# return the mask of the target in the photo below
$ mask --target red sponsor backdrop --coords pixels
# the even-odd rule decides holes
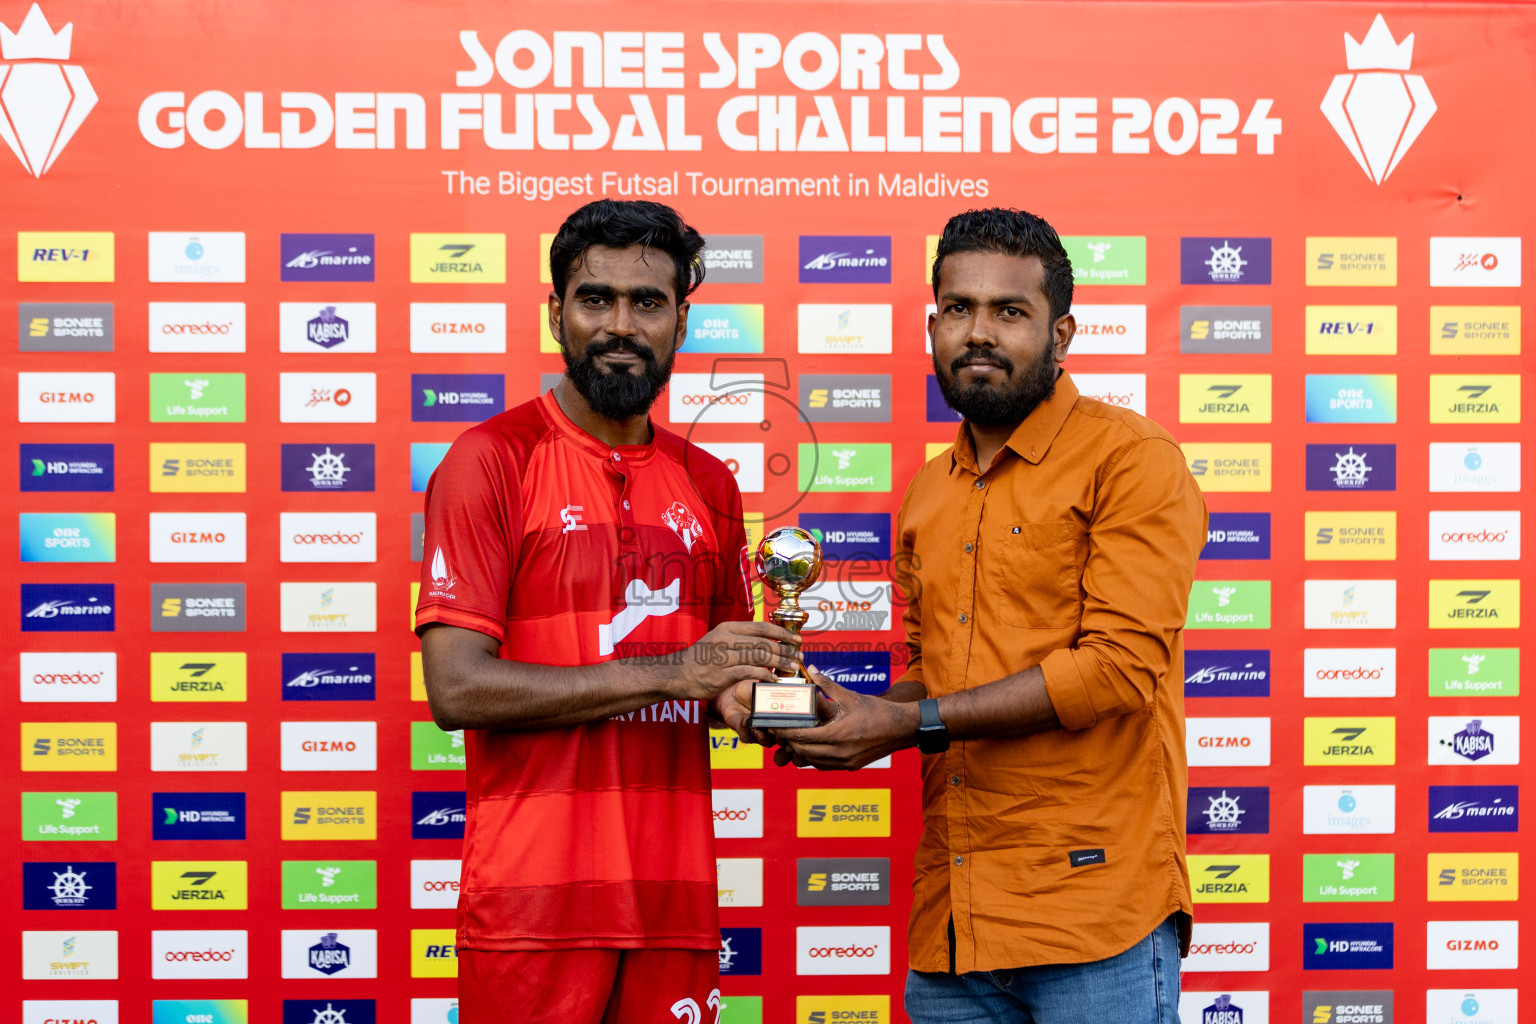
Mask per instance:
[[[410,444],[452,441],[463,423],[412,421],[412,373],[504,373],[509,406],[532,397],[561,360],[538,347],[541,239],[590,193],[632,198],[647,185],[707,234],[761,236],[762,283],[706,283],[696,302],[764,306],[764,355],[797,374],[891,374],[888,422],[816,424],[818,441],[891,445],[891,491],[797,495],[795,472],[769,477],[748,511],[891,512],[930,445],[952,439],[953,424],[926,421],[925,242],[960,208],[1000,203],[1042,213],[1066,236],[1145,240],[1144,285],[1080,285],[1078,303],[1145,307],[1145,353],[1073,356],[1072,372],[1144,374],[1146,412],[1186,442],[1269,444],[1269,489],[1207,494],[1212,511],[1270,513],[1272,558],[1203,564],[1201,579],[1272,581],[1271,629],[1189,632],[1188,647],[1271,651],[1271,696],[1191,700],[1190,717],[1268,717],[1273,751],[1268,767],[1194,767],[1194,786],[1269,786],[1269,833],[1191,839],[1194,854],[1268,854],[1269,902],[1198,905],[1199,922],[1268,922],[1268,971],[1186,973],[1186,990],[1266,992],[1274,1019],[1297,1019],[1305,990],[1393,989],[1398,1020],[1423,1020],[1426,989],[1517,988],[1518,970],[1426,969],[1428,921],[1526,921],[1521,902],[1430,903],[1427,853],[1530,853],[1523,833],[1429,833],[1428,786],[1519,783],[1518,766],[1428,765],[1431,716],[1519,716],[1526,697],[1429,697],[1429,649],[1518,647],[1518,630],[1431,631],[1430,579],[1518,580],[1521,563],[1429,561],[1431,510],[1526,510],[1523,493],[1431,493],[1429,443],[1519,442],[1519,414],[1470,411],[1445,424],[1431,406],[1431,374],[1520,374],[1521,348],[1439,347],[1430,306],[1524,307],[1518,249],[1497,243],[1512,285],[1485,289],[1432,262],[1431,237],[1516,240],[1530,230],[1529,139],[1516,113],[1531,104],[1530,9],[1517,5],[894,4],[548,5],[86,3],[55,0],[43,10],[54,31],[74,25],[68,53],[17,39],[5,60],[82,67],[99,100],[42,175],[15,158],[0,166],[3,223],[16,232],[113,232],[117,259],[110,282],[62,283],[2,275],[0,322],[15,323],[18,302],[113,302],[117,337],[112,352],[6,352],[16,372],[114,372],[114,423],[19,423],[17,443],[114,443],[117,485],[111,493],[0,493],[6,513],[115,512],[115,564],[16,564],[18,583],[115,583],[115,633],[22,633],[18,585],[0,593],[13,651],[117,651],[121,686],[116,703],[23,703],[6,693],[13,722],[117,722],[116,772],[12,774],[28,754],[13,745],[0,807],[14,841],[21,791],[110,790],[119,794],[117,842],[14,845],[12,861],[116,861],[116,911],[22,910],[21,875],[0,878],[16,956],[22,930],[117,930],[118,980],[21,980],[11,999],[119,999],[121,1021],[149,1021],[152,998],[246,998],[253,1021],[279,1019],[281,998],[376,999],[379,1021],[408,1020],[410,998],[452,995],[451,980],[413,977],[410,930],[451,927],[452,912],[409,909],[410,861],[457,857],[456,842],[411,839],[410,792],[460,788],[456,773],[412,770],[409,723],[430,717],[410,696],[407,603],[412,580]],[[719,769],[717,788],[765,790],[763,839],[720,839],[721,857],[763,857],[763,907],[722,910],[723,926],[762,928],[762,975],[726,978],[723,992],[778,1022],[828,1006],[798,996],[889,994],[897,1021],[905,957],[905,897],[919,821],[915,753],[847,779],[768,769]],[[247,721],[250,770],[192,778],[150,771],[150,721]],[[279,631],[280,581],[376,581],[378,631],[317,637]],[[250,695],[243,704],[150,703],[150,652],[247,650]],[[378,561],[363,565],[281,564],[279,512],[377,512]],[[150,354],[145,330],[149,302],[244,302],[248,337],[244,353]],[[149,512],[245,512],[249,546],[241,565],[150,563]],[[278,772],[280,721],[378,721],[377,772]],[[247,911],[150,911],[151,860],[247,860],[251,891]],[[151,495],[151,442],[245,442],[250,466],[244,493]],[[244,929],[251,935],[247,980],[151,981],[151,930]],[[378,861],[378,910],[280,910],[280,862],[328,857]],[[285,703],[280,692],[282,652],[375,650],[378,698],[370,703]],[[377,791],[377,840],[310,843],[279,840],[282,790]],[[279,353],[279,303],[375,302],[377,353]],[[248,622],[244,634],[150,634],[152,583],[244,582]],[[795,860],[804,856],[889,856],[894,893],[890,907],[796,907]],[[506,354],[411,353],[410,302],[506,303]],[[246,272],[241,283],[150,283],[148,232],[243,232]],[[282,421],[279,373],[376,373],[377,422],[333,425]],[[159,372],[245,374],[245,423],[150,423],[147,376]],[[151,792],[245,791],[249,822],[244,842],[152,842]],[[280,980],[281,930],[377,929],[378,978]],[[891,790],[890,838],[797,838],[796,790],[814,784]],[[283,443],[373,443],[379,461],[375,491],[308,495],[279,489]],[[1303,629],[1305,579],[1396,579],[1396,629],[1347,632]],[[505,284],[413,281],[409,244],[413,232],[506,234]],[[1303,699],[1303,648],[1396,648],[1395,697]],[[1322,835],[1303,832],[1303,786],[1395,784],[1396,834]],[[372,233],[373,282],[281,282],[280,233]],[[1306,512],[1395,511],[1396,560],[1357,563],[1307,560]],[[797,975],[797,927],[889,927],[890,975]],[[893,328],[888,352],[810,354],[796,325],[800,304],[889,304]],[[1395,853],[1394,902],[1304,903],[1305,854]],[[1397,489],[1356,494],[1306,491],[1306,444],[1396,444]],[[1305,718],[1393,716],[1396,753],[1389,765],[1303,765]],[[1394,423],[1309,423],[1307,374],[1396,374]],[[1181,352],[1181,306],[1263,306],[1272,312],[1272,344],[1265,353]],[[1306,923],[1391,922],[1395,949],[1391,970],[1306,970]],[[1396,344],[1390,351],[1328,355],[1307,347],[1307,306],[1395,306]],[[1268,374],[1273,412],[1266,422],[1204,422],[1179,400],[1181,374]],[[802,235],[889,237],[889,283],[819,283],[800,266]],[[1189,283],[1181,238],[1269,239],[1270,284]],[[1395,238],[1395,284],[1308,286],[1321,238]],[[63,122],[35,77],[0,86],[12,124]],[[786,430],[709,422],[695,440],[762,443],[799,458]],[[1338,75],[1378,75],[1331,119],[1325,101]],[[833,632],[819,639],[883,649],[899,639],[895,630]],[[709,372],[716,355],[683,350],[676,371]],[[37,167],[47,160],[24,130],[13,147]],[[10,0],[0,20],[16,31],[27,9]],[[395,107],[393,140],[371,115]],[[1366,40],[1379,12],[1391,37]]]

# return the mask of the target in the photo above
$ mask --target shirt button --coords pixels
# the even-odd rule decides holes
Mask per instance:
[[[959,866],[963,865],[964,861],[963,856],[956,856],[954,860],[955,865]]]
[[[964,551],[967,553],[971,553],[974,549],[974,545],[968,542],[964,546]]]
[[[968,617],[966,613],[960,613],[959,618],[959,622],[963,624],[968,622]]]
[[[952,785],[959,786],[961,783],[961,777],[958,775],[952,775],[949,780]]]
[[[983,489],[985,486],[985,481],[978,479],[976,483],[976,489]]]
[[[623,501],[623,508],[627,511],[631,510],[631,502],[627,499]]]
[[[619,452],[613,450],[612,455],[613,462],[621,461],[621,456]]]

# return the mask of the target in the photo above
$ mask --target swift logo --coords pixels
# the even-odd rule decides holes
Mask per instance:
[[[625,638],[651,616],[663,617],[671,614],[679,609],[681,579],[675,580],[663,587],[653,590],[636,578],[629,583],[624,592],[625,607],[617,612],[609,623],[601,623],[598,627],[599,656],[607,656],[613,653],[616,644],[623,642]]]
[[[1411,66],[1414,35],[1409,33],[1400,44],[1395,41],[1382,15],[1378,14],[1361,43],[1345,32],[1344,41],[1348,72],[1335,76],[1321,104],[1321,110],[1361,169],[1379,186],[1390,175],[1438,109],[1422,75],[1405,74]]]

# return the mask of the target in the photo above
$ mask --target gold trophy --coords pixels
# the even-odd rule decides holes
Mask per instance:
[[[770,617],[772,621],[795,635],[798,643],[800,631],[809,616],[798,604],[798,596],[819,578],[823,563],[820,546],[810,533],[796,527],[781,527],[768,534],[759,545],[756,556],[756,570],[764,585],[779,594],[780,602]],[[805,674],[802,667],[791,671],[775,670],[781,681],[754,683],[752,711],[746,724],[753,728],[803,728],[817,725],[816,700],[817,688]]]

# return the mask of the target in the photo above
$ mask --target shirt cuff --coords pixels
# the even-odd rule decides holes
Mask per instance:
[[[459,609],[431,605],[419,607],[415,613],[414,630],[418,635],[427,624],[438,623],[478,631],[500,641],[505,639],[504,623],[479,614]]]
[[[1063,727],[1068,730],[1085,729],[1097,723],[1097,717],[1089,697],[1088,687],[1078,667],[1075,650],[1062,648],[1052,652],[1040,663],[1048,696]]]

